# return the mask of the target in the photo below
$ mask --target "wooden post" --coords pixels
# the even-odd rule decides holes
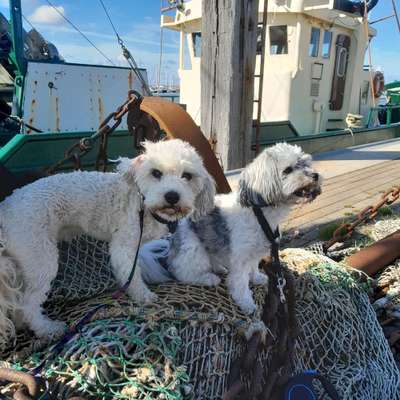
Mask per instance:
[[[256,54],[258,11],[258,0],[202,0],[202,46],[201,69],[201,127],[204,134],[215,143],[215,150],[220,159],[225,170],[243,167],[251,158],[252,126],[254,90],[254,74]]]

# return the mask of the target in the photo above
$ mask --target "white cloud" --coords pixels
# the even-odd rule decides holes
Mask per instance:
[[[126,34],[121,35],[123,39],[126,44],[130,43],[135,44],[146,46],[155,46],[159,47],[159,39],[150,37],[150,39],[144,35],[139,37],[136,33],[130,32]],[[37,24],[35,27],[50,40],[46,35],[50,33],[53,34],[56,32],[61,33],[71,33],[77,36],[81,35],[76,31],[76,30],[67,26],[56,25],[50,27],[43,24]],[[103,33],[89,30],[81,29],[81,32],[92,39],[93,38],[97,38],[111,41],[118,47],[116,40],[116,38],[114,34]],[[164,48],[179,49],[179,41],[169,41],[164,43]]]
[[[65,15],[65,10],[63,6],[58,6],[54,8],[46,5],[42,5],[35,9],[35,10],[28,18],[30,22],[34,23],[50,25],[57,25],[63,21],[62,15]]]
[[[110,65],[94,48],[89,45],[83,45],[73,44],[64,42],[54,42],[61,54],[67,62],[72,62],[94,64],[101,64]],[[144,67],[147,70],[150,83],[155,83],[157,79],[159,56],[157,52],[135,48],[129,48],[140,67]],[[174,52],[172,53],[166,52],[163,57],[163,63],[161,79],[162,83],[173,79],[175,83],[178,81],[177,71],[178,67],[178,54]],[[121,52],[120,48],[113,43],[107,42],[100,42],[96,45],[117,65],[127,67],[127,63]]]

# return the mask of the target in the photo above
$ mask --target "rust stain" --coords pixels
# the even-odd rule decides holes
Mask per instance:
[[[128,86],[130,90],[132,90],[133,78],[132,71],[130,70],[128,74]]]
[[[60,123],[59,106],[59,98],[57,97],[55,97],[55,102],[56,120],[56,131],[59,132],[60,132]]]
[[[30,107],[30,113],[29,124],[33,126],[34,124],[34,116],[36,101],[35,99],[32,99]],[[27,129],[27,131],[26,131],[28,134],[32,132],[32,130],[31,129]]]
[[[99,119],[99,125],[101,124],[104,119],[104,109],[102,100],[99,96],[98,99],[98,103]]]

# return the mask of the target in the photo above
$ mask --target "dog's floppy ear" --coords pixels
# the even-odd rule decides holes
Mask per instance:
[[[243,175],[242,176],[239,181],[238,186],[239,187],[238,192],[240,205],[243,207],[262,206],[262,203],[266,203],[265,202],[260,194],[255,192],[250,186]]]
[[[128,183],[134,184],[135,182],[135,173],[142,163],[144,159],[144,155],[142,154],[132,159],[130,159],[125,157],[121,157],[117,160],[118,164],[116,169],[118,173],[119,173],[126,179]]]
[[[240,203],[243,207],[258,206],[273,205],[279,203],[281,200],[282,187],[281,189],[281,180],[278,171],[275,158],[271,152],[267,149],[262,152],[257,158],[245,168],[241,174],[239,182],[239,199]]]
[[[203,180],[203,188],[197,196],[194,203],[195,208],[193,213],[191,219],[195,221],[199,219],[203,216],[208,214],[214,207],[214,199],[216,192],[216,187],[215,182],[211,175],[207,172],[205,172]]]

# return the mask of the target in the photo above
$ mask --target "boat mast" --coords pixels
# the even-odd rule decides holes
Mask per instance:
[[[24,47],[22,17],[21,4],[21,0],[10,0],[9,4],[10,8],[10,19],[12,42],[12,50],[9,56],[10,61],[14,68],[15,77],[14,80],[14,95],[13,114],[22,117],[22,105],[24,81],[27,68],[27,62],[24,55]]]

